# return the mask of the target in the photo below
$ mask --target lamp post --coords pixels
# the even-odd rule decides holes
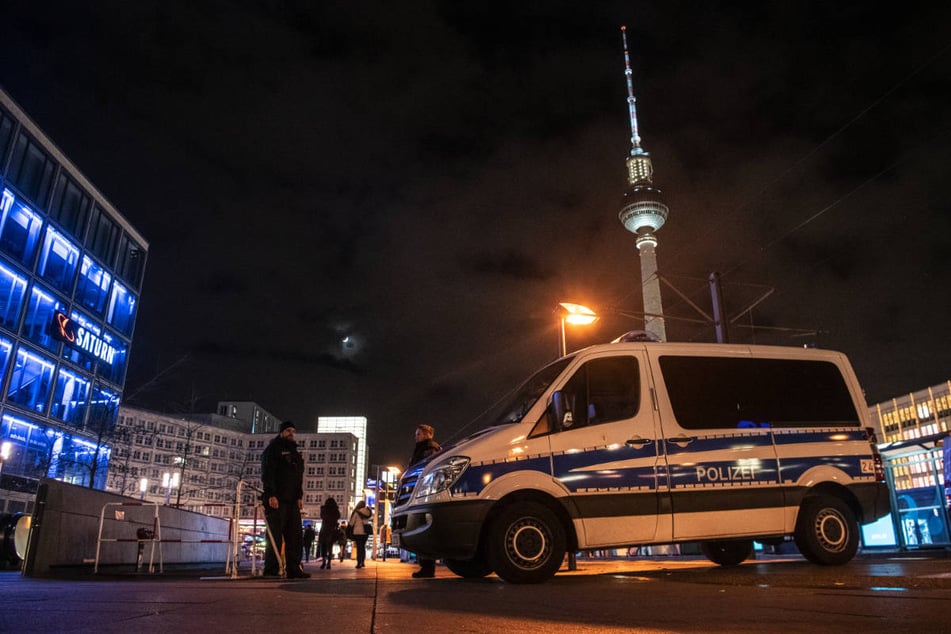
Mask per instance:
[[[585,306],[579,304],[567,302],[560,302],[556,311],[560,317],[560,356],[565,356],[567,353],[565,324],[578,325],[590,325],[599,319],[598,315],[591,309]]]
[[[386,476],[384,482],[383,525],[384,531],[389,525],[389,518],[388,520],[390,502],[389,495],[390,484],[398,481],[401,471],[400,467],[388,466],[386,469]],[[383,559],[386,560],[386,554],[387,540],[383,539],[381,542],[383,546]]]
[[[140,499],[144,501],[145,499],[146,493],[148,489],[148,478],[141,478],[139,483]]]
[[[375,560],[380,551],[381,540],[380,539],[380,527],[386,525],[386,510],[388,502],[386,495],[389,481],[399,476],[401,469],[394,466],[390,466],[384,467],[380,465],[375,465],[376,469],[376,477],[374,491],[374,511],[372,524],[374,533],[372,558]],[[387,487],[383,488],[384,494],[382,509],[382,525],[380,522],[380,502],[381,480],[385,474]]]

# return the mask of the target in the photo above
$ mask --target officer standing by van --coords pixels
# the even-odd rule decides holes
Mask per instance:
[[[428,457],[441,451],[441,447],[434,439],[434,428],[426,424],[420,424],[416,427],[415,434],[415,438],[416,442],[412,456],[409,463],[409,468]],[[430,578],[435,577],[435,560],[417,556],[420,569],[411,575],[415,578]]]
[[[309,574],[304,572],[301,565],[302,545],[302,526],[301,515],[303,492],[303,459],[297,448],[294,422],[286,421],[280,425],[279,434],[269,444],[262,455],[261,477],[263,486],[262,498],[265,509],[265,518],[272,538],[266,542],[264,576],[279,576],[278,551],[284,546],[286,578],[309,578]]]

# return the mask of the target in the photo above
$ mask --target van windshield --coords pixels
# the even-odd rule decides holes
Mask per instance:
[[[545,392],[555,379],[560,375],[571,360],[569,356],[558,360],[543,368],[522,384],[507,398],[503,399],[497,407],[488,415],[489,426],[495,426],[519,422]]]

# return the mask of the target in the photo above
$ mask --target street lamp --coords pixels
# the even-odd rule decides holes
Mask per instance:
[[[164,472],[162,481],[163,485],[166,489],[166,493],[165,504],[166,506],[170,504],[170,499],[171,489],[179,486],[180,475],[179,472],[172,473]]]
[[[141,478],[139,483],[140,499],[144,501],[148,487],[148,479],[144,477]]]
[[[560,316],[560,356],[565,356],[567,352],[565,324],[579,325],[590,325],[599,319],[598,315],[591,309],[585,306],[579,304],[567,302],[560,302],[557,311]]]

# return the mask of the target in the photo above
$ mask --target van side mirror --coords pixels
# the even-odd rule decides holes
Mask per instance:
[[[546,413],[549,420],[549,429],[553,432],[561,431],[566,427],[571,427],[571,420],[566,421],[566,416],[570,419],[572,413],[568,410],[567,401],[563,392],[559,390],[553,393]]]

